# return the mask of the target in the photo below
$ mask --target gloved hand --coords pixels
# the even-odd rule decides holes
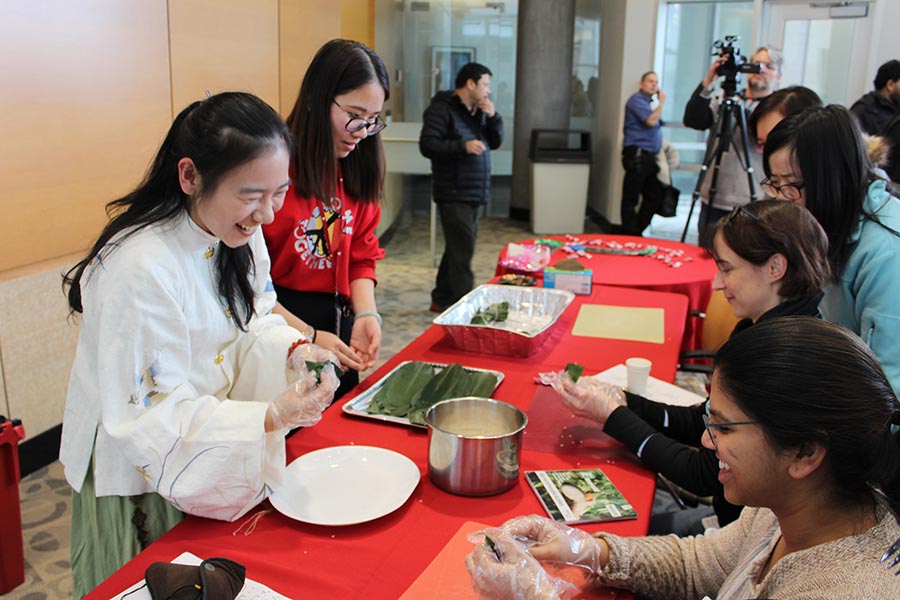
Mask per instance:
[[[332,368],[322,369],[321,375],[317,375],[314,371],[305,371],[301,377],[290,387],[269,404],[266,417],[267,431],[273,431],[311,426],[321,421],[321,413],[330,405],[339,382]],[[321,384],[317,382],[321,376]]]
[[[555,561],[589,568],[592,573],[599,573],[609,560],[609,549],[605,542],[595,538],[583,530],[571,527],[537,515],[515,517],[502,525],[501,529],[511,536],[532,540],[536,543],[528,548],[530,555],[537,560],[548,562]]]
[[[560,579],[550,576],[530,554],[524,545],[502,530],[492,528],[483,532],[494,541],[496,552],[483,543],[477,544],[472,553],[466,557],[466,566],[476,590],[484,599],[525,600],[558,600],[575,591],[575,586]]]
[[[334,365],[338,364],[337,357],[331,352],[313,344],[305,343],[293,349],[287,360],[286,375],[289,381],[295,381],[292,385],[269,404],[266,417],[266,431],[274,431],[314,425],[321,419],[321,413],[329,406],[340,383]],[[328,363],[318,372],[307,369],[307,362]]]
[[[576,415],[590,419],[602,425],[616,408],[627,405],[625,394],[620,387],[599,381],[591,377],[581,377],[577,382],[573,382],[570,376],[562,371],[551,384],[553,388],[561,397],[564,405],[573,411]]]
[[[287,381],[292,382],[300,378],[306,373],[307,369],[306,362],[329,362],[338,367],[341,363],[335,353],[322,347],[312,343],[304,343],[295,347],[290,353],[287,359],[286,370],[286,375]],[[333,372],[333,369],[323,369],[323,373],[326,371]]]

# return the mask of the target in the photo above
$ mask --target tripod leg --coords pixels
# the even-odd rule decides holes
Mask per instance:
[[[731,135],[731,116],[726,102],[719,105],[717,116],[710,134],[713,138],[712,142],[708,144],[696,185],[692,194],[692,202],[681,238],[681,242],[685,241],[693,212],[697,202],[700,197],[703,183],[711,165],[713,166],[713,176],[709,192],[708,205],[711,209],[716,192],[719,168],[722,154],[730,145]],[[702,239],[697,241],[702,244]]]
[[[740,109],[736,120],[742,142],[742,146],[743,156],[741,156],[741,150],[737,144],[736,140],[733,140],[733,145],[740,164],[747,174],[750,193],[750,202],[755,202],[757,198],[754,178],[755,170],[752,163],[751,156],[751,151],[747,134],[746,112],[743,107],[739,107]]]

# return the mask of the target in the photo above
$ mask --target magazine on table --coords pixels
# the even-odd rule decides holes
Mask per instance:
[[[637,517],[636,511],[600,468],[590,469],[525,471],[526,479],[551,518],[558,522],[570,524],[632,519]]]

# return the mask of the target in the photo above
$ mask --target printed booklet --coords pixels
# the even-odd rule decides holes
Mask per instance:
[[[600,469],[579,469],[556,471],[527,471],[524,475],[550,517],[556,521],[569,524],[630,519],[637,518],[636,512],[621,493]]]

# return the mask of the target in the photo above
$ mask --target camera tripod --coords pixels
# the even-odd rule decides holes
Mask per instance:
[[[685,241],[693,212],[700,195],[703,183],[711,165],[713,169],[708,201],[710,210],[714,207],[719,172],[722,155],[730,146],[734,147],[735,154],[743,170],[747,173],[751,202],[757,201],[753,178],[754,171],[750,158],[750,150],[747,134],[746,114],[743,106],[734,91],[736,86],[726,86],[726,96],[720,105],[711,133],[715,138],[713,143],[708,144],[707,149],[693,193],[687,220],[680,241]],[[740,130],[743,149],[739,147],[733,136],[735,127]],[[709,224],[709,211],[706,224]],[[697,240],[702,244],[703,240]]]

